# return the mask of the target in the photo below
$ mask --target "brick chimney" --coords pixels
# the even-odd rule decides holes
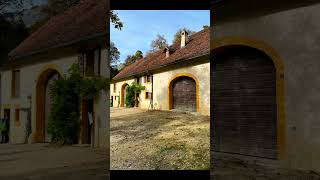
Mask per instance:
[[[189,39],[188,34],[184,29],[181,33],[181,48],[185,47],[188,42]]]

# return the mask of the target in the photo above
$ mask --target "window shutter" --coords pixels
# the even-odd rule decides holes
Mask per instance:
[[[144,76],[144,83],[148,82],[147,81],[146,78],[147,80],[147,76]]]

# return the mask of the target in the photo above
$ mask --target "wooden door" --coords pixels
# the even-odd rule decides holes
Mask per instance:
[[[177,109],[178,110],[195,112],[196,110],[196,83],[192,78],[188,77],[181,77],[175,81],[172,87],[173,103],[173,109]]]
[[[213,67],[212,76],[211,74],[213,84],[212,89],[212,96],[213,105],[212,110],[213,124],[213,147],[215,151],[226,152],[275,159],[277,156],[277,136],[276,85],[276,72],[272,60],[260,51],[254,49],[237,47],[229,50],[229,51],[215,57]]]

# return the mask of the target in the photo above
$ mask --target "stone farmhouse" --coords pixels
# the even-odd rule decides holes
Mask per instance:
[[[126,67],[121,71],[112,79],[112,83],[110,87],[110,97],[113,107],[125,107],[125,99],[126,87],[134,81],[146,87],[139,95],[139,108],[144,109],[169,110],[175,110],[195,112],[204,115],[210,115],[210,42],[210,29],[208,28],[189,36],[186,32],[182,32],[181,37],[181,41],[156,52],[152,53],[130,65]]]
[[[56,78],[62,78],[72,63],[79,63],[81,70],[83,76],[90,76],[94,73],[105,77],[109,76],[108,68],[108,46],[107,41],[109,38],[108,30],[109,26],[107,15],[109,8],[106,0],[89,0],[83,1],[66,11],[52,18],[44,25],[31,35],[16,48],[10,52],[10,62],[1,69],[1,117],[5,116],[9,117],[10,126],[9,139],[10,143],[24,143],[28,139],[28,143],[49,142],[51,136],[47,132],[47,128],[51,102],[49,94],[49,86]],[[80,122],[81,126],[79,144],[90,144],[93,146],[107,146],[109,140],[108,131],[108,124],[106,104],[107,98],[106,92],[101,92],[100,97],[90,102],[83,100],[81,104],[81,115]],[[28,124],[28,118],[31,123],[31,136],[25,137]],[[89,127],[88,112],[93,112],[93,124]]]

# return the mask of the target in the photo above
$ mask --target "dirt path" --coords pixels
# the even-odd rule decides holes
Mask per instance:
[[[107,157],[107,153],[105,149],[95,149],[85,146],[74,146],[56,147],[46,144],[0,144],[0,179],[12,180],[19,179],[46,179],[50,180],[57,179],[71,180],[75,179],[80,180],[89,178],[93,180],[105,180],[108,175],[108,167],[109,162]]]
[[[160,111],[144,111],[133,108],[127,109],[111,108],[111,124],[110,139],[111,147],[110,151],[111,161],[111,170],[118,169],[143,169],[147,170],[158,169],[209,169],[210,163],[210,130],[210,122],[209,117],[180,112]]]

